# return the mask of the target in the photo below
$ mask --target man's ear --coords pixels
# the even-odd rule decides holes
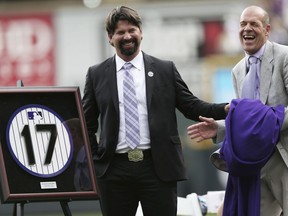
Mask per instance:
[[[112,41],[112,34],[108,34],[108,36],[109,44],[113,46],[114,48],[114,45]]]
[[[271,29],[271,25],[269,24],[267,24],[265,30],[266,28],[266,36],[270,36],[269,35]]]

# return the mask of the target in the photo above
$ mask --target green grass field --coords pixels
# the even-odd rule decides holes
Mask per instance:
[[[102,214],[100,213],[83,213],[85,214],[81,213],[74,213],[71,215],[76,216],[102,216]],[[56,214],[42,215],[43,216],[63,216],[62,212],[61,214]],[[216,214],[208,214],[205,216],[216,216]],[[27,215],[26,215],[24,216],[29,216]]]
[[[99,213],[93,212],[95,213],[83,213],[80,212],[76,213],[72,213],[73,216],[102,216],[102,214],[98,212]],[[41,214],[41,216],[64,216],[64,214],[62,213],[55,213],[51,214]],[[32,214],[23,214],[26,216],[37,216],[40,214],[34,214],[30,213]],[[205,216],[216,216],[216,214],[208,214]],[[2,215],[5,216],[11,216],[9,215]]]

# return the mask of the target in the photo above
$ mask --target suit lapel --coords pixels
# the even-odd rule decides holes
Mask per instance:
[[[146,86],[147,108],[149,108],[150,107],[155,78],[156,72],[154,68],[154,62],[152,58],[148,55],[143,52],[144,65],[145,69],[145,78]],[[117,83],[116,66],[115,57],[112,57],[107,64],[107,66],[105,70],[105,75],[106,73],[109,85],[108,88],[111,88],[111,91],[113,103],[118,113],[119,113],[119,102],[118,96]]]
[[[107,88],[111,88],[111,95],[113,102],[114,105],[116,110],[117,110],[117,113],[119,113],[119,102],[118,95],[117,82],[116,67],[115,56],[111,58],[110,57],[109,63],[108,61],[107,66],[105,70],[105,75],[106,73],[109,85],[108,84]]]
[[[245,77],[247,73],[247,68],[245,58],[244,58],[240,61],[243,61],[239,64],[238,77],[237,75],[238,82],[242,85],[240,86],[243,86],[243,84]],[[239,92],[240,96],[241,95],[242,89],[242,87],[241,88]]]
[[[154,85],[154,83],[156,72],[153,65],[154,63],[151,57],[143,52],[144,63],[145,71],[146,89],[147,104],[147,108],[149,108],[151,103],[152,94]]]
[[[233,84],[236,86],[234,86],[236,95],[236,96],[240,98],[241,96],[242,89],[243,87],[243,83],[247,72],[247,68],[245,58],[242,58],[238,64],[237,65],[235,69],[235,71],[233,71],[233,76],[234,78],[235,76],[236,80],[232,79],[237,82]]]
[[[145,78],[146,86],[147,108],[149,108],[150,107],[155,78],[156,72],[154,68],[154,62],[152,58],[148,55],[143,52],[144,65],[145,69]],[[111,89],[113,103],[118,114],[119,112],[119,103],[117,85],[117,81],[115,56],[114,55],[109,61],[105,70],[105,72],[107,75],[109,86]]]
[[[267,100],[269,91],[269,89],[273,73],[273,67],[274,67],[272,63],[273,61],[273,44],[269,41],[267,41],[265,50],[261,61],[260,78],[260,99],[263,104],[265,104]],[[239,69],[237,73],[237,78],[239,83],[241,87],[239,90],[239,96],[241,96],[241,93],[243,85],[244,77],[245,79],[247,69],[246,68],[245,58],[243,58],[239,65]]]
[[[272,64],[273,60],[273,45],[271,42],[267,41],[265,51],[262,59],[260,73],[260,99],[263,104],[265,104],[267,100],[270,86],[271,81],[273,73],[273,69],[274,65]]]

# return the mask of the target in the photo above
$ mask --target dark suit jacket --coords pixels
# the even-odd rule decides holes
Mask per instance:
[[[199,99],[192,94],[180,76],[173,62],[161,60],[143,53],[145,67],[146,89],[148,116],[151,144],[152,156],[156,172],[160,179],[167,181],[181,180],[186,179],[186,175],[180,139],[177,131],[176,108],[187,118],[198,121],[199,115],[221,119],[226,117],[224,109],[225,104],[210,104]],[[87,73],[83,99],[83,107],[93,156],[97,178],[104,175],[115,153],[118,138],[119,124],[119,106],[117,88],[115,57],[111,57],[100,64],[90,67]],[[98,129],[98,116],[100,125],[100,136],[98,144],[95,134]],[[154,75],[152,77],[147,74],[152,71]]]

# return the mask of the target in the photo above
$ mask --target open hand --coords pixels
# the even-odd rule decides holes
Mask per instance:
[[[191,139],[195,139],[197,143],[198,142],[202,142],[201,141],[215,137],[217,135],[217,131],[218,125],[216,121],[212,118],[208,118],[200,116],[199,118],[201,121],[201,122],[190,125],[187,129],[187,133],[190,138]]]

